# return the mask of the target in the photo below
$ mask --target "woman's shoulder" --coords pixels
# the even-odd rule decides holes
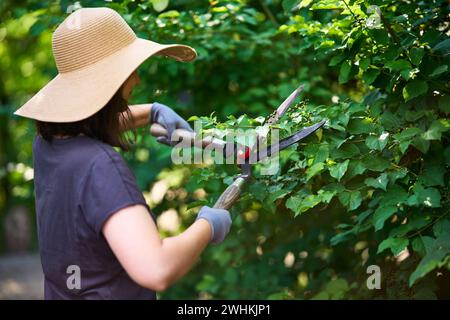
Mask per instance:
[[[126,164],[121,155],[116,151],[114,147],[99,140],[87,137],[83,140],[83,144],[89,149],[90,159],[92,160],[92,164],[99,165],[103,165],[112,164],[117,166]]]
[[[92,142],[95,150],[84,173],[84,185],[89,184],[91,188],[96,187],[103,190],[106,188],[115,188],[114,190],[120,190],[121,185],[127,194],[134,194],[134,197],[138,198],[140,193],[136,183],[136,179],[135,176],[125,160],[112,146],[111,146],[97,140]]]
[[[76,166],[87,166],[112,164],[120,165],[124,163],[122,156],[111,146],[97,139],[86,136],[79,136],[75,137],[54,139],[50,142],[45,140],[40,136],[36,136],[33,145],[34,153],[44,155],[45,157],[49,156],[53,158],[56,157],[61,161],[65,158],[64,162],[70,166],[69,164]]]

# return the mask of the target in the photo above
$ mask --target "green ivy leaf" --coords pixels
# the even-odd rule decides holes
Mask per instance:
[[[375,125],[371,119],[367,118],[359,119],[361,118],[354,118],[349,121],[349,123],[347,127],[347,131],[353,134],[357,134],[372,133],[375,131]]]
[[[334,56],[333,57],[330,61],[329,64],[329,66],[335,66],[342,62],[346,57],[346,55],[344,54],[339,54]]]
[[[281,188],[283,186],[279,186],[281,189],[270,190],[270,188],[263,193],[265,196],[262,204],[268,212],[274,213],[277,211],[277,207],[276,200],[281,199],[279,198],[284,198],[291,191],[287,188]]]
[[[314,159],[314,164],[316,163],[325,162],[329,156],[329,148],[328,144],[321,144],[319,148]]]
[[[368,85],[372,84],[378,76],[380,74],[380,70],[373,68],[369,68],[371,69],[366,70],[363,75],[362,77],[365,83]]]
[[[352,62],[348,60],[341,64],[341,66],[339,76],[339,83],[342,84],[346,83],[349,80],[352,67]]]
[[[48,25],[42,21],[39,20],[35,22],[30,29],[30,34],[33,36],[38,36],[44,31],[48,28]]]
[[[413,77],[413,75],[414,75],[419,72],[419,69],[415,68],[413,69],[405,69],[400,71],[401,76],[407,81]]]
[[[378,137],[374,136],[368,136],[366,139],[366,146],[373,150],[378,150],[379,146],[378,139]]]
[[[253,183],[248,186],[248,189],[253,197],[258,200],[261,201],[263,201],[267,196],[268,190],[267,192],[267,187],[261,183]]]
[[[366,219],[373,213],[373,210],[369,209],[359,214],[356,219],[358,224],[360,224]]]
[[[409,240],[405,238],[388,238],[384,240],[383,240],[378,247],[377,254],[379,254],[387,249],[390,249],[394,256],[398,256],[408,245],[409,244]]]
[[[434,188],[424,188],[420,183],[416,183],[414,187],[414,194],[409,197],[406,203],[411,206],[422,206],[434,208],[442,206],[440,205],[441,196],[439,190]]]
[[[428,90],[428,85],[425,81],[419,80],[411,80],[403,89],[403,95],[404,99],[406,102],[421,95],[425,94]]]
[[[308,195],[306,196],[297,195],[290,197],[286,202],[286,207],[290,209],[294,212],[295,217],[302,213],[303,213],[310,209],[314,207],[321,202],[321,196],[317,195]]]
[[[312,177],[316,175],[322,171],[323,171],[324,167],[324,163],[317,163],[313,165],[307,170],[306,182],[307,181],[309,181]]]
[[[296,214],[298,214],[297,213],[302,201],[303,201],[303,197],[295,195],[293,196],[292,196],[287,200],[285,204],[287,208],[291,210]]]
[[[341,203],[348,208],[349,212],[350,211],[357,209],[361,204],[362,200],[362,196],[360,191],[356,191],[348,192],[346,191],[339,194],[338,197]]]
[[[396,207],[406,202],[408,198],[408,194],[403,188],[398,185],[394,184],[394,185],[388,187],[386,192],[382,196],[381,202],[385,207],[390,206]]]
[[[449,130],[450,126],[449,120],[445,119],[440,119],[432,122],[430,126],[427,131],[422,134],[422,137],[427,140],[441,140],[442,134],[443,133]]]
[[[330,242],[331,246],[335,246],[339,244],[340,243],[348,241],[354,234],[354,230],[352,229],[345,231],[337,234],[330,239]]]
[[[298,8],[305,8],[309,6],[312,1],[313,0],[301,0],[299,6],[298,4]]]
[[[324,203],[329,203],[336,193],[336,191],[326,191],[322,189],[318,191],[318,196],[320,197],[320,201]]]
[[[369,178],[365,179],[365,183],[367,186],[371,186],[375,188],[379,188],[384,190],[385,192],[388,181],[388,177],[386,173],[384,173],[379,176],[379,177],[375,179],[373,178]]]
[[[419,216],[412,216],[405,224],[401,224],[401,225],[391,230],[389,234],[390,237],[402,237],[406,236],[409,232],[418,230],[424,227],[431,222],[428,216],[421,215]]]
[[[371,156],[369,157],[364,159],[364,164],[366,168],[372,171],[376,171],[381,172],[385,170],[390,167],[390,162],[386,159],[384,157],[378,156]]]
[[[322,0],[318,1],[314,1],[317,2],[312,5],[311,9],[316,10],[327,10],[325,9],[331,10],[338,9],[342,7],[343,6],[341,2],[340,4],[340,1],[334,0]]]
[[[425,114],[426,114],[424,110],[419,110],[417,111],[413,110],[407,110],[404,116],[406,118],[404,119],[410,122],[415,122],[421,118],[425,116]]]
[[[407,150],[409,145],[413,142],[413,139],[418,135],[422,133],[422,130],[418,128],[414,127],[411,127],[404,130],[400,133],[394,135],[394,138],[399,142],[400,150],[403,153]]]
[[[197,116],[192,116],[188,118],[187,121],[189,122],[193,122],[201,119]]]
[[[426,165],[424,171],[419,177],[419,182],[425,186],[444,186],[444,175],[446,171],[444,166],[443,164],[435,163],[426,163]]]
[[[352,115],[358,115],[365,114],[365,113],[367,109],[367,105],[363,103],[351,102],[348,106],[348,113]]]
[[[293,10],[297,7],[298,1],[299,0],[283,0],[282,2],[282,6],[285,11],[285,12],[289,12]],[[304,2],[303,0],[303,5],[309,6],[309,3],[305,3],[309,0],[305,0]]]
[[[397,207],[391,206],[382,206],[384,207],[379,207],[375,212],[373,218],[373,224],[375,228],[376,231],[381,230],[384,226],[385,221],[391,217],[392,215],[398,211]]]
[[[418,253],[421,257],[425,256],[427,251],[429,251],[432,246],[435,239],[431,237],[427,236],[418,236],[413,239],[412,243],[412,247],[414,251]]]
[[[446,95],[439,97],[438,104],[439,109],[446,114],[449,114],[450,112],[450,95],[446,94]]]
[[[413,140],[412,145],[415,147],[424,154],[425,154],[428,152],[430,145],[430,141],[425,139],[422,137],[417,137]]]
[[[330,152],[331,157],[335,160],[342,159],[342,158],[346,159],[351,158],[360,154],[360,149],[354,144],[347,144],[347,143],[343,145],[338,149],[331,149]]]
[[[368,68],[371,62],[371,59],[368,57],[366,57],[362,59],[359,62],[359,67],[362,69],[360,70],[366,71]]]
[[[155,11],[160,12],[164,10],[168,7],[169,1],[170,0],[151,0],[151,2]]]
[[[349,162],[349,160],[347,160],[343,162],[335,165],[329,168],[330,175],[339,181],[340,181],[342,177],[343,177],[347,170]]]
[[[267,200],[269,203],[273,203],[274,202],[278,199],[285,197],[290,191],[291,190],[284,189],[280,189],[273,192],[269,193]]]
[[[382,151],[385,147],[387,145],[389,134],[388,132],[384,132],[379,136],[377,136],[371,135],[366,138],[365,143],[370,149]]]
[[[445,39],[447,40],[444,40],[435,45],[432,49],[433,52],[438,52],[442,54],[442,55],[446,55],[450,54],[450,39]]]
[[[446,234],[450,233],[450,221],[446,219],[441,219],[436,222],[433,227],[433,232],[436,237],[439,237],[445,234]]]
[[[384,29],[380,28],[378,29],[373,29],[369,30],[370,35],[374,38],[377,43],[381,44],[386,45],[390,43],[390,38],[388,33]]]
[[[422,47],[418,48],[416,47],[414,47],[410,49],[410,59],[413,64],[417,66],[419,66],[421,62],[424,55],[424,50]]]
[[[314,207],[321,202],[321,200],[320,196],[314,195],[308,195],[302,200],[301,204],[298,209],[297,214],[302,213]]]
[[[346,189],[341,185],[343,184],[336,183],[332,183],[323,187],[322,190],[327,191],[334,193],[334,194],[343,192]]]
[[[388,111],[383,112],[380,118],[380,121],[383,127],[387,130],[397,130],[402,124],[401,120],[398,116],[387,110]]]
[[[176,18],[180,16],[180,12],[176,10],[172,10],[165,12],[158,15],[158,18]]]
[[[397,72],[401,71],[405,69],[411,69],[411,65],[408,61],[401,59],[394,61],[386,64],[386,66],[390,71]]]
[[[362,160],[352,160],[349,165],[348,172],[348,177],[351,178],[360,174],[364,173],[366,170],[366,168]]]
[[[388,176],[391,183],[394,183],[396,180],[404,178],[407,174],[408,173],[408,169],[403,167],[397,170],[392,171],[388,173]]]
[[[398,57],[399,57],[402,50],[399,48],[395,46],[389,46],[383,53],[382,55],[375,56],[373,59],[373,61],[387,63],[394,60]]]
[[[430,272],[435,269],[441,267],[446,264],[450,257],[449,255],[450,251],[450,233],[444,233],[439,236],[432,244],[429,248],[426,248],[426,255],[420,262],[416,269],[411,275],[409,279],[409,285],[410,287],[419,279],[423,277]]]
[[[448,68],[448,65],[444,64],[445,65],[441,65],[436,68],[429,76],[432,78],[433,78],[443,73],[447,72]]]

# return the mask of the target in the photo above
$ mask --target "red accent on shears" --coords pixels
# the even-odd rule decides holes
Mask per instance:
[[[251,150],[251,148],[246,146],[247,147],[243,147],[246,149],[241,149],[239,150],[237,155],[239,158],[246,159],[249,157]]]

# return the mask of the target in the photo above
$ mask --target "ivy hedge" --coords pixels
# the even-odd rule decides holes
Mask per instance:
[[[333,0],[186,1],[182,0],[151,1],[131,0],[109,1],[79,1],[80,6],[109,6],[120,12],[140,36],[164,43],[179,42],[194,46],[200,55],[194,64],[182,64],[160,58],[149,59],[139,70],[143,83],[134,96],[132,103],[156,101],[170,105],[186,118],[199,119],[209,128],[215,127],[223,134],[238,127],[256,127],[301,83],[306,87],[297,104],[278,126],[284,136],[317,120],[328,119],[325,127],[316,134],[279,154],[280,170],[273,176],[261,176],[261,165],[254,166],[254,175],[241,199],[232,210],[233,224],[231,233],[222,245],[208,248],[196,268],[179,283],[165,292],[162,298],[262,298],[277,299],[410,298],[450,298],[449,131],[449,6],[447,1]],[[175,231],[161,228],[162,233],[168,235],[181,231],[192,222],[199,207],[206,203],[211,204],[239,172],[234,165],[171,165],[171,149],[157,144],[143,129],[132,152],[125,154],[154,212],[161,218],[170,209],[176,209],[179,224]],[[2,87],[2,99],[12,105],[18,104],[55,74],[48,47],[51,31],[64,17],[70,1],[31,1],[5,1],[2,9],[11,7],[0,25],[9,31],[2,46],[1,69],[11,80]],[[14,156],[11,150],[33,136],[32,126],[21,119],[4,117],[11,141],[6,162],[21,162],[31,166],[31,149],[28,143]],[[27,202],[32,209],[32,183],[16,172],[12,183],[28,192],[11,192],[12,202]],[[367,286],[367,267],[378,264],[381,271],[381,290],[370,290]],[[27,53],[40,47],[39,70],[30,68]],[[27,44],[25,52],[18,43]],[[11,67],[12,56],[18,63]]]

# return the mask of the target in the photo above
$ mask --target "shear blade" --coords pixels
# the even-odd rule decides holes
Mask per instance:
[[[288,98],[286,98],[284,102],[278,107],[274,115],[273,115],[268,119],[267,124],[272,125],[278,122],[279,120],[286,112],[289,109],[293,102],[297,97],[303,90],[304,89],[304,85],[302,84],[290,94]]]
[[[290,136],[279,141],[278,143],[271,145],[264,149],[258,151],[257,155],[257,162],[265,158],[270,156],[275,153],[288,147],[293,144],[298,142],[303,139],[307,137],[324,125],[326,121],[322,119],[322,121],[311,126],[305,128]]]

